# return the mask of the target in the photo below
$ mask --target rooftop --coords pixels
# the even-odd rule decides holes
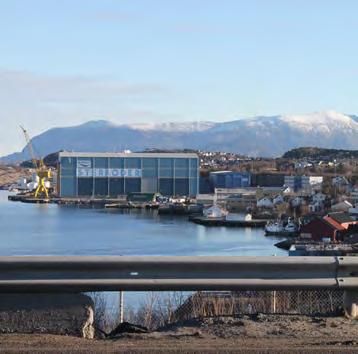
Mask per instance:
[[[346,223],[352,222],[355,221],[348,213],[338,212],[334,212],[336,213],[329,213],[328,216],[332,219],[341,224]]]
[[[109,152],[72,152],[64,151],[59,153],[59,157],[102,157],[106,158],[113,157],[140,157],[138,158],[145,157],[152,157],[156,158],[160,157],[165,158],[198,158],[198,155],[194,153],[163,153],[143,152],[139,153]]]

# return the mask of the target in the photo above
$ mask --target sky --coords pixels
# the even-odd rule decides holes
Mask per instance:
[[[176,121],[225,121],[260,115],[295,114],[326,110],[334,110],[349,114],[358,114],[358,1],[296,0],[111,0],[0,0],[0,156],[22,149],[25,143],[19,124],[25,125],[32,137],[52,127],[75,125],[94,119],[107,119],[119,124]]]

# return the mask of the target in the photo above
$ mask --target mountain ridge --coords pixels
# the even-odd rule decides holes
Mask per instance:
[[[333,111],[327,111],[302,115],[289,115],[261,116],[224,122],[197,121],[187,122],[175,122],[135,124],[118,124],[105,120],[92,120],[76,126],[52,128],[34,137],[32,142],[37,152],[42,156],[60,150],[112,152],[127,149],[134,151],[142,151],[148,148],[171,149],[190,149],[224,151],[239,153],[252,156],[279,156],[290,149],[305,146],[315,146],[325,148],[348,149],[354,150],[358,148],[358,116],[348,115]],[[29,159],[29,152],[27,146],[20,152],[14,153],[0,158],[0,162],[11,163]]]

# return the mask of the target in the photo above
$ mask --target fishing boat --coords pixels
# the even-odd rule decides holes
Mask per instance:
[[[274,222],[271,221],[267,223],[265,227],[265,231],[266,235],[277,235],[285,231],[285,229],[282,223],[278,221]]]
[[[273,222],[271,221],[266,224],[265,229],[265,235],[270,236],[268,235],[287,236],[297,236],[299,231],[299,228],[297,224],[296,224],[290,217],[285,225],[282,221],[277,221]]]

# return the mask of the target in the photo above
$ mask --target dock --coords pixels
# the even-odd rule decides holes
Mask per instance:
[[[266,225],[267,221],[267,220],[256,219],[250,220],[227,220],[224,218],[211,218],[200,216],[196,216],[198,217],[190,217],[189,220],[197,224],[198,224],[206,226],[218,227],[216,226],[238,227],[245,227],[262,228]]]
[[[189,205],[181,204],[166,204],[159,206],[158,213],[160,215],[202,215],[203,210],[203,206],[202,205],[194,204],[187,204]]]

